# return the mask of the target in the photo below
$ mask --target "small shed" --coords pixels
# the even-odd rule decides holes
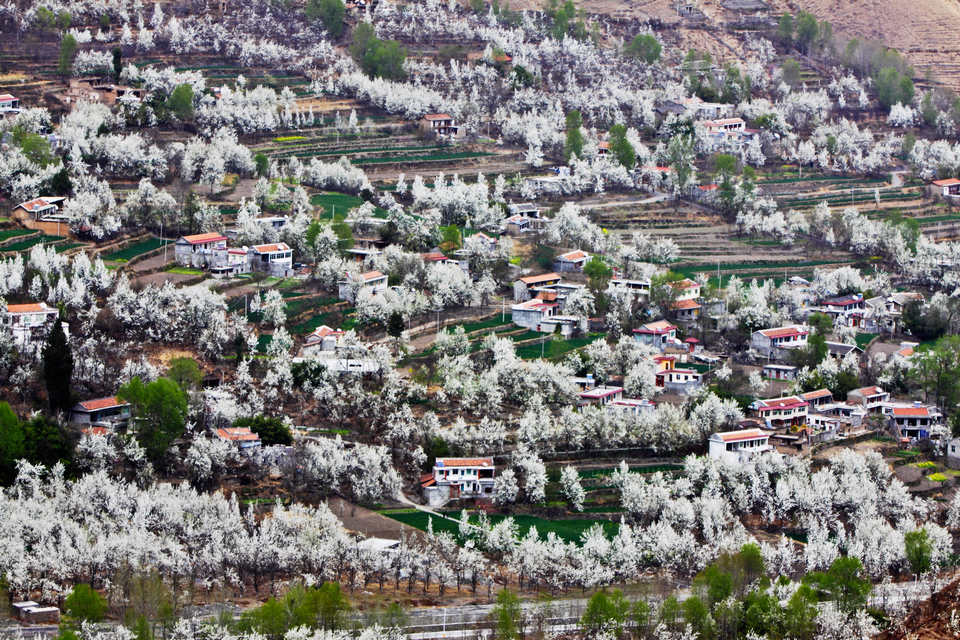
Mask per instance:
[[[14,602],[11,606],[14,617],[19,620],[24,620],[24,610],[37,607],[40,605],[33,601],[23,601],[21,602]]]
[[[56,624],[60,623],[60,610],[56,607],[32,607],[23,610],[23,622],[31,624],[39,624],[43,623]]]

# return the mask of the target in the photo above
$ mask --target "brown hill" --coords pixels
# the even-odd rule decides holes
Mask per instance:
[[[878,40],[906,55],[916,68],[918,77],[923,77],[929,74],[931,78],[955,89],[960,89],[960,39],[956,36],[960,25],[960,3],[955,0],[772,0],[771,4],[778,12],[806,10],[823,19],[830,21],[838,35]]]
[[[911,613],[899,624],[894,624],[893,628],[875,636],[874,640],[952,640],[960,636],[960,580],[955,580],[928,599],[914,607]]]

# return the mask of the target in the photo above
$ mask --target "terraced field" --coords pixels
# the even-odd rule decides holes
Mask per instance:
[[[159,238],[151,238],[135,243],[123,249],[106,254],[102,256],[102,260],[109,261],[126,262],[133,258],[153,250],[160,248],[165,244],[172,244],[171,240],[162,240]]]

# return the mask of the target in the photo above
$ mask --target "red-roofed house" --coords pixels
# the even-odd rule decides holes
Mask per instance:
[[[890,430],[896,438],[908,438],[918,440],[930,438],[936,427],[940,426],[942,421],[942,414],[937,407],[930,405],[924,405],[920,402],[912,404],[888,404],[882,407],[882,413],[888,417]]]
[[[663,351],[667,346],[680,344],[676,337],[677,327],[665,320],[662,320],[646,324],[633,330],[633,338],[642,344],[646,344],[659,350]]]
[[[438,136],[457,136],[459,132],[459,128],[455,123],[453,118],[449,114],[443,113],[425,114],[420,122],[420,128],[427,133],[432,133]]]
[[[620,400],[623,394],[623,388],[614,386],[597,386],[587,390],[581,391],[579,395],[578,407],[589,406],[587,405],[604,406],[612,402]]]
[[[46,337],[49,330],[53,327],[59,314],[58,310],[44,302],[39,303],[9,304],[2,316],[3,324],[10,329],[14,342],[23,347],[31,345],[39,345]],[[69,337],[69,327],[67,323],[62,323],[64,333]]]
[[[306,356],[319,352],[334,352],[340,340],[344,336],[344,331],[332,328],[326,325],[322,325],[316,329],[305,337],[303,346],[301,349],[301,355]]]
[[[560,312],[560,304],[555,301],[547,301],[538,297],[511,306],[512,322],[518,326],[527,328],[531,330],[538,331],[542,330],[542,325],[546,320],[555,316]]]
[[[890,394],[879,387],[875,386],[871,386],[853,390],[847,393],[847,403],[854,404],[862,406],[870,412],[880,412],[883,404],[889,401]]]
[[[431,252],[420,254],[425,263],[441,263],[454,262],[440,251]]]
[[[59,211],[59,204],[67,198],[64,197],[39,197],[19,204],[15,209],[22,209],[29,214],[32,219],[37,220],[55,214]]]
[[[833,297],[822,301],[818,310],[830,316],[836,326],[862,327],[865,321],[866,311],[866,302],[863,295],[858,293],[849,295]]]
[[[216,430],[217,437],[221,440],[232,444],[238,449],[242,451],[249,450],[259,447],[261,443],[259,435],[246,427],[227,427]]]
[[[677,292],[676,301],[690,300],[695,300],[700,298],[701,289],[701,285],[692,279],[684,278],[684,279],[671,283],[671,285]]]
[[[809,329],[801,324],[754,331],[751,337],[751,348],[763,356],[769,358],[776,358],[785,355],[784,350],[790,350],[806,346],[809,334]]]
[[[527,299],[533,295],[532,290],[536,288],[559,284],[561,281],[561,276],[553,272],[548,273],[518,278],[514,283],[514,300],[518,301],[522,301]]]
[[[575,250],[555,257],[553,266],[555,271],[560,273],[567,272],[582,272],[585,265],[590,258],[589,254],[581,250]]]
[[[0,112],[15,111],[19,109],[19,99],[10,94],[0,94]]]
[[[931,183],[936,187],[939,194],[944,197],[956,197],[960,196],[960,179],[956,178],[948,178],[950,179],[935,180]]]
[[[293,274],[292,265],[292,250],[286,243],[271,243],[270,244],[256,245],[249,248],[247,261],[249,270],[265,272],[274,277],[288,277]]]
[[[800,398],[807,402],[808,402],[811,407],[817,408],[824,405],[831,404],[833,401],[833,393],[828,389],[820,389],[800,394]]]
[[[736,117],[713,120],[707,120],[700,123],[706,130],[707,134],[727,133],[744,131],[746,123],[742,118]]]
[[[228,259],[227,248],[228,238],[224,235],[217,232],[206,233],[184,236],[177,240],[175,246],[175,259],[177,263],[188,267],[201,268],[220,266],[226,265]]]
[[[484,497],[493,496],[495,469],[492,457],[479,457],[477,458],[437,458],[433,470],[432,476],[421,483],[428,501],[432,505],[441,504],[450,499]]]
[[[771,428],[779,428],[793,426],[801,426],[805,424],[807,418],[809,403],[797,396],[788,396],[788,397],[757,400],[751,406],[757,417]]]
[[[80,402],[71,409],[70,418],[71,423],[93,427],[102,427],[112,430],[126,426],[130,418],[130,404],[120,400],[115,396],[93,399]]]
[[[709,437],[709,455],[713,458],[733,463],[742,463],[773,449],[769,444],[769,435],[758,429],[745,429],[745,430],[715,433]]]
[[[675,313],[677,321],[683,323],[695,321],[700,315],[702,306],[695,299],[682,299],[675,302],[670,305],[670,309]]]

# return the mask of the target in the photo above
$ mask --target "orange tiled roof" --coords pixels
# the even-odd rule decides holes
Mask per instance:
[[[270,244],[256,245],[252,248],[258,253],[270,253],[282,251],[286,251],[290,250],[289,246],[284,243],[274,243]]]
[[[254,433],[248,428],[231,427],[229,428],[222,428],[217,430],[217,434],[221,439],[235,442],[244,441],[255,441],[260,439],[258,434]]]
[[[582,260],[587,258],[588,254],[581,250],[575,250],[558,256],[558,258],[567,261],[572,262]]]
[[[127,403],[121,401],[115,396],[101,398],[84,401],[79,403],[79,406],[88,411],[95,411],[107,408],[126,405]]]
[[[893,415],[900,417],[929,417],[929,410],[925,407],[898,407],[893,409]]]
[[[493,457],[487,457],[485,458],[438,458],[436,461],[436,466],[445,468],[452,467],[493,466]]]
[[[49,311],[56,311],[44,303],[26,303],[24,304],[11,304],[7,306],[7,313],[33,313]]]
[[[554,280],[560,280],[560,276],[555,273],[551,272],[533,276],[528,276],[519,278],[520,281],[527,285],[533,285]]]
[[[205,244],[213,242],[225,241],[228,239],[221,234],[216,232],[207,233],[184,236],[183,239],[192,245],[201,244]]]
[[[678,310],[687,310],[698,309],[702,306],[693,299],[687,299],[685,300],[681,300],[673,303],[672,308]]]
[[[751,439],[755,439],[768,436],[758,429],[748,429],[743,431],[720,433],[717,434],[723,442],[730,442]]]

